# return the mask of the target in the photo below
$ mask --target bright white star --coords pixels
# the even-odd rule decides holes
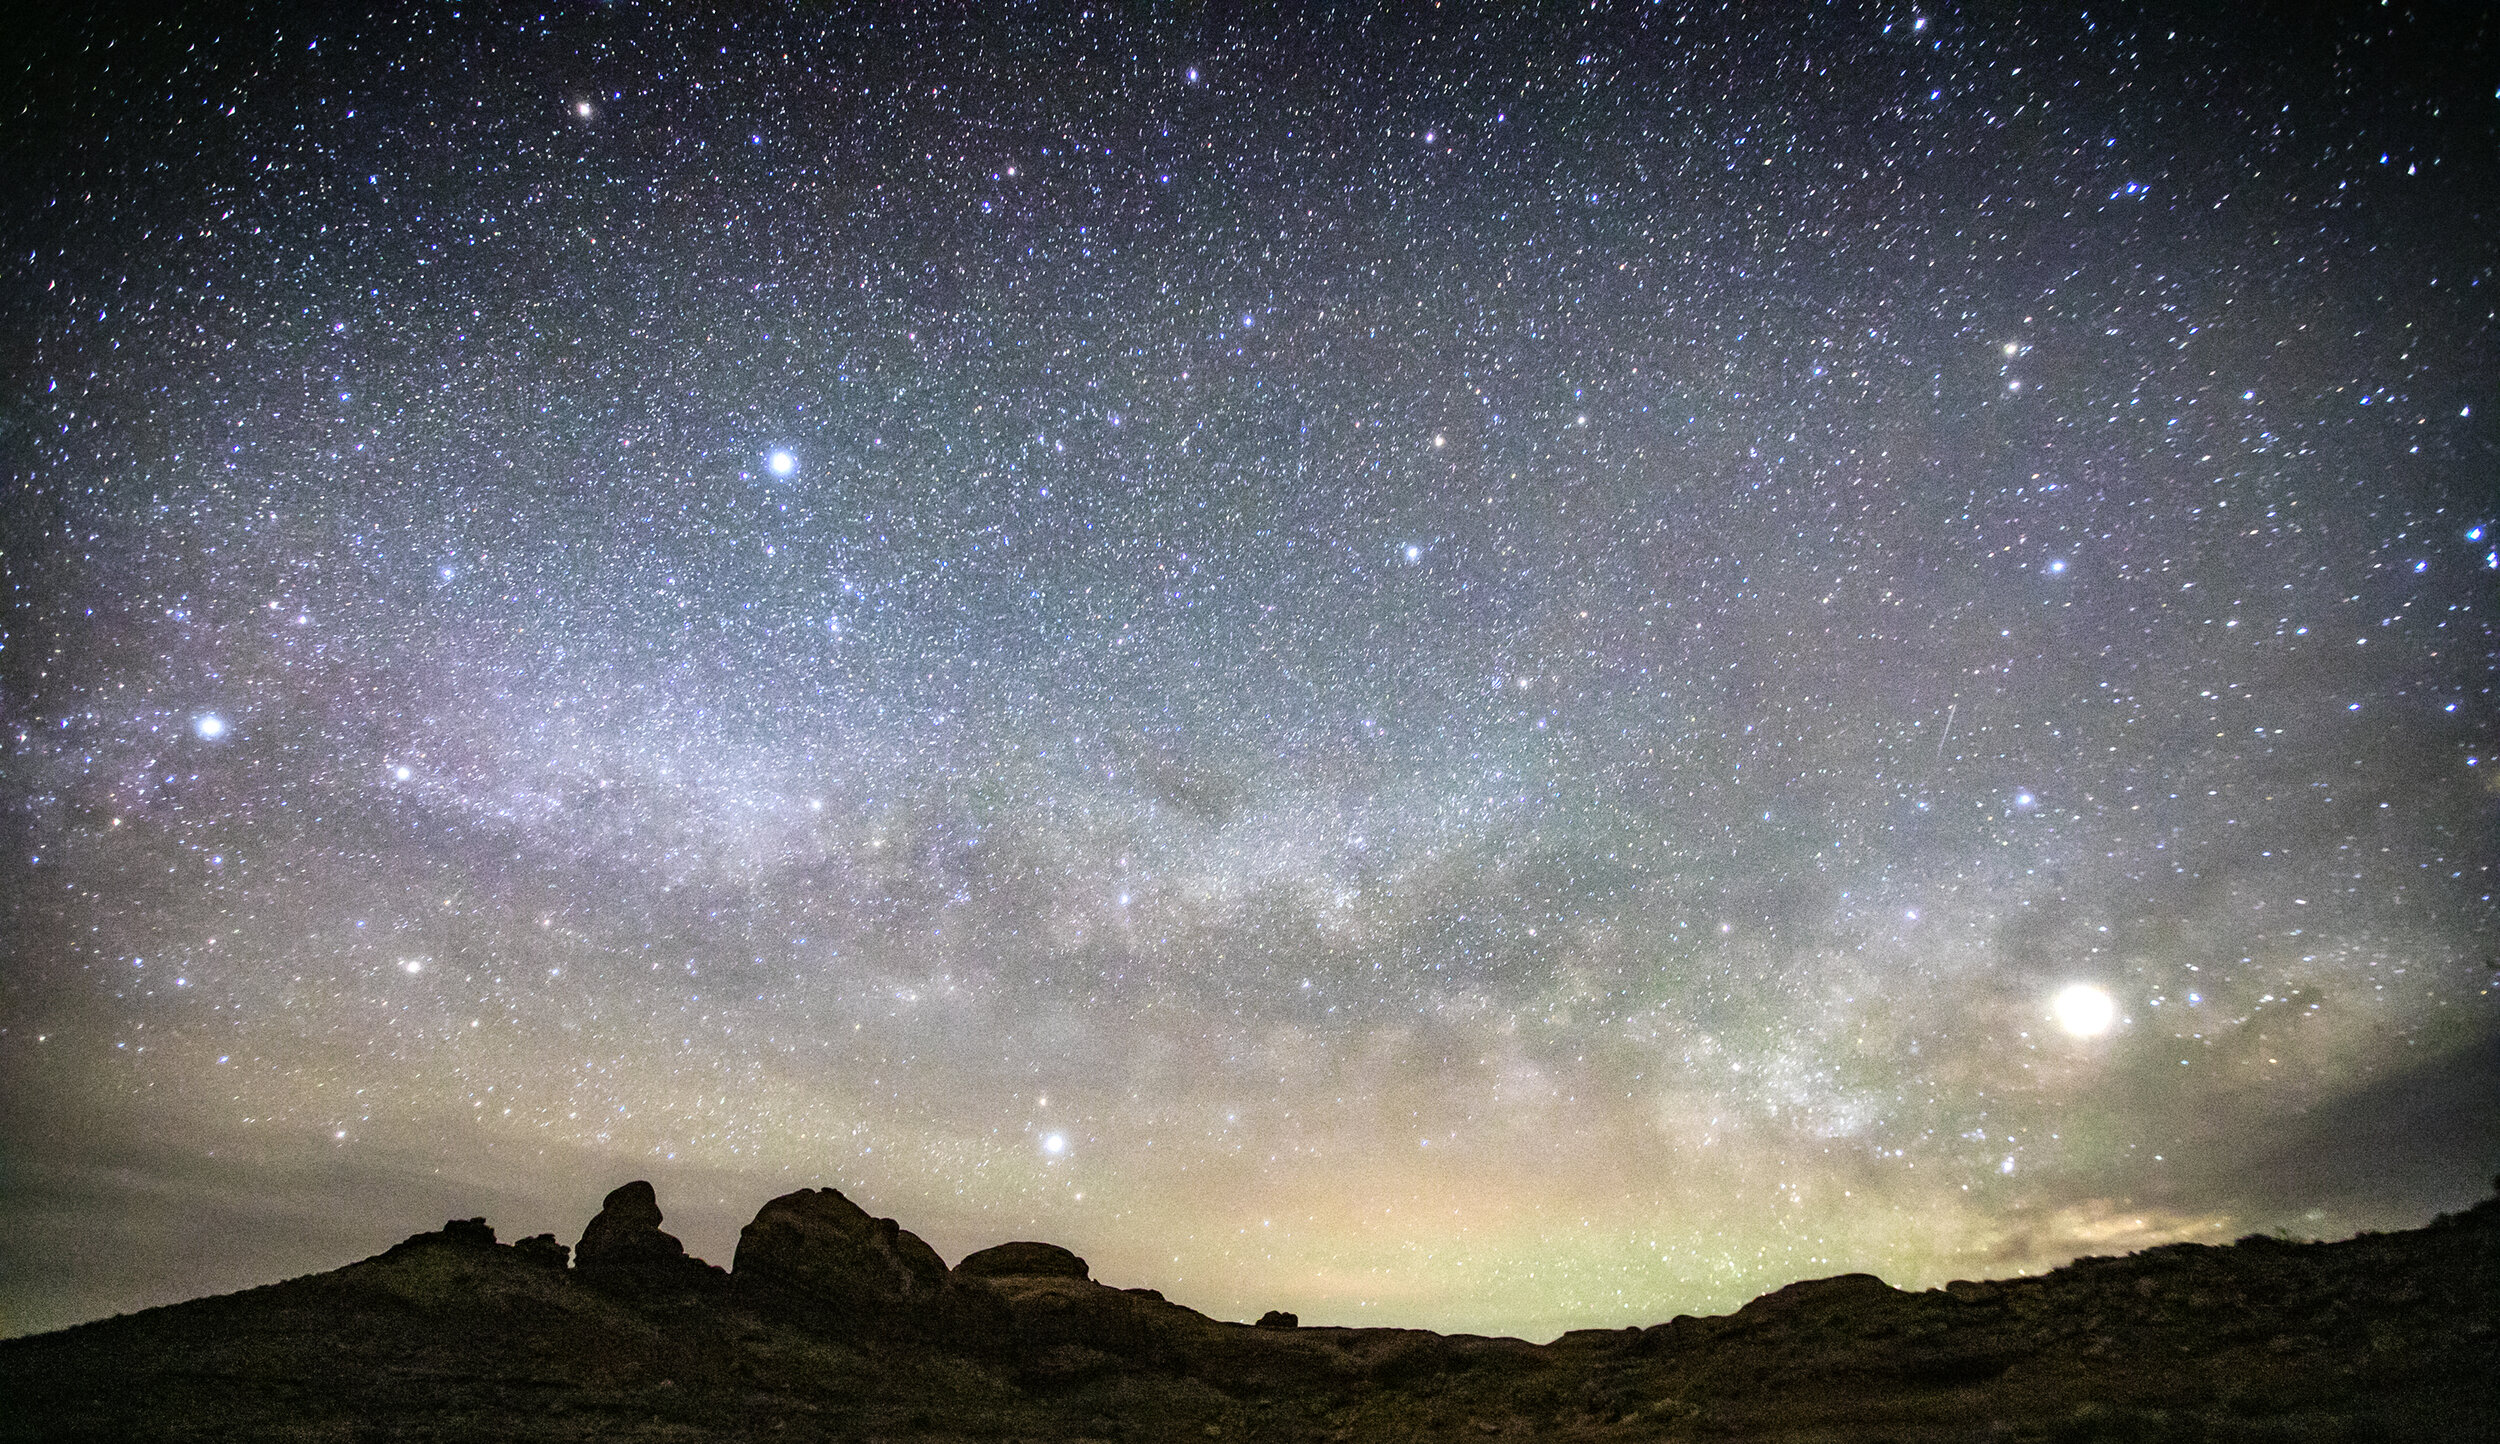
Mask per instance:
[[[2117,1004],[2108,993],[2091,984],[2074,983],[2059,991],[2051,1001],[2052,1013],[2061,1028],[2077,1038],[2097,1037],[2107,1033],[2117,1021]]]

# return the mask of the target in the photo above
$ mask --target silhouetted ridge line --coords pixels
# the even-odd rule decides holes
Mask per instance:
[[[1017,1439],[1834,1438],[2261,1441],[2500,1438],[2500,1198],[2414,1231],[2311,1244],[2252,1235],[2229,1247],[2171,1244],[2126,1257],[2081,1259],[2046,1276],[1905,1292],[1862,1272],[1790,1284],[1722,1317],[1569,1332],[1551,1344],[1401,1329],[1309,1327],[1274,1309],[1253,1325],[1218,1321],[1145,1290],[1098,1283],[1084,1259],[1048,1242],[1016,1241],[976,1251],[951,1268],[922,1239],[827,1188],[773,1198],[744,1230],[730,1271],[685,1255],[646,1181],[611,1191],[572,1254],[548,1234],[504,1246],[484,1218],[456,1220],[333,1272],[0,1343],[0,1439],[423,1437],[518,1440]]]

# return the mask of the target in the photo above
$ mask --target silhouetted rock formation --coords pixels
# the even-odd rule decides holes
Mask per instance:
[[[1003,1308],[985,1289],[959,1287],[936,1250],[891,1219],[873,1218],[835,1189],[803,1190],[772,1199],[742,1231],[731,1274],[732,1291],[745,1305],[842,1336],[874,1331],[905,1337],[947,1340],[970,1352],[989,1352],[1006,1325]]]
[[[960,1276],[986,1278],[1009,1277],[1059,1277],[1090,1279],[1090,1270],[1085,1260],[1066,1249],[1052,1244],[1036,1242],[1011,1242],[976,1251],[956,1264],[955,1272]]]
[[[651,1183],[637,1179],[610,1192],[574,1250],[574,1269],[588,1282],[614,1289],[636,1292],[677,1292],[717,1283],[722,1273],[715,1267],[687,1256],[680,1240],[659,1228],[663,1218]]]
[[[355,1438],[750,1440],[1248,1439],[1282,1441],[1549,1439],[2156,1441],[2207,1444],[2500,1437],[2500,1199],[2413,1232],[2307,1245],[2254,1236],[2230,1247],[2170,1245],[2123,1258],[2084,1259],[2046,1276],[1905,1292],[1863,1273],[1792,1284],[1723,1317],[1570,1332],[1550,1345],[1412,1330],[1305,1327],[1280,1310],[1251,1325],[1216,1321],[1147,1290],[1107,1287],[1067,1249],[1026,1241],[977,1251],[951,1271],[917,1237],[823,1189],[773,1199],[743,1233],[730,1281],[665,1235],[649,1184],[611,1193],[569,1270],[550,1234],[503,1247],[483,1219],[457,1220],[338,1271],[0,1344],[0,1440]]]
[[[867,1304],[898,1306],[933,1297],[945,1284],[949,1268],[935,1250],[891,1219],[873,1218],[837,1190],[798,1190],[769,1201],[741,1232],[732,1272],[741,1283],[758,1282],[836,1306]]]
[[[1155,1327],[1161,1314],[1199,1316],[1171,1305],[1092,1281],[1085,1263],[1070,1251],[1043,1244],[1009,1244],[969,1256],[965,1262],[977,1268],[967,1279],[1002,1302],[1008,1326],[1003,1337],[1004,1350],[1025,1382],[1063,1383],[1133,1368],[1174,1369],[1181,1363],[1170,1330]]]
[[[537,1266],[559,1271],[567,1269],[571,1250],[556,1239],[552,1233],[541,1234],[518,1240],[511,1246],[518,1257]]]
[[[482,1216],[466,1220],[447,1220],[441,1232],[447,1239],[476,1247],[493,1247],[497,1243],[495,1232]]]

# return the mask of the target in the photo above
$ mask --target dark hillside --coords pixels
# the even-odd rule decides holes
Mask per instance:
[[[1083,1259],[1046,1243],[1001,1244],[949,1268],[916,1237],[826,1189],[776,1198],[748,1228],[729,1272],[684,1256],[645,1184],[615,1191],[585,1234],[575,1266],[551,1237],[502,1246],[482,1220],[459,1221],[331,1273],[0,1343],[0,1439],[710,1440],[1231,1439],[2330,1440],[2500,1438],[2500,1199],[2419,1230],[2307,1245],[2254,1236],[2227,1248],[2177,1244],[2126,1257],[2082,1259],[2047,1276],[1903,1293],[1864,1273],[1794,1284],[1726,1316],[1567,1334],[1550,1345],[1392,1329],[1301,1328],[1279,1313],[1254,1325],[1215,1321],[1160,1296],[1094,1282]]]

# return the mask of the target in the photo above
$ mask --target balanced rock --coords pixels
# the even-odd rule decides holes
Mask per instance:
[[[719,1275],[716,1269],[686,1255],[681,1241],[658,1227],[663,1218],[651,1183],[638,1180],[619,1187],[606,1196],[600,1213],[591,1220],[574,1251],[575,1268],[587,1281],[640,1290],[690,1288]]]
[[[926,1311],[946,1289],[949,1271],[935,1250],[891,1219],[873,1218],[835,1189],[797,1191],[771,1200],[742,1231],[731,1275],[737,1290],[759,1303],[802,1308],[822,1319],[866,1322]]]
[[[1090,1279],[1090,1270],[1086,1261],[1063,1247],[1041,1242],[1018,1241],[1001,1244],[969,1254],[957,1264],[955,1271],[960,1276],[983,1278],[1056,1277]]]

